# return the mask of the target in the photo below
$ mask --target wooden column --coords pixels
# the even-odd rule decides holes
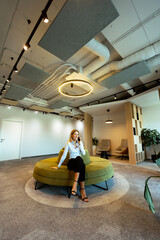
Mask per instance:
[[[84,113],[84,121],[85,137],[85,147],[88,151],[90,155],[93,155],[92,140],[92,116],[87,113]]]
[[[132,122],[132,111],[131,104],[132,103],[129,102],[125,103],[125,109],[126,121],[126,125],[127,135],[128,141],[129,157],[129,162],[130,164],[134,164],[135,166],[136,162],[136,157],[134,143],[133,129]]]
[[[142,109],[136,105],[132,103],[129,102],[125,104],[126,122],[126,127],[128,138],[129,156],[129,163],[132,164],[136,164],[143,161],[144,159],[144,152],[142,148],[141,133],[141,131],[143,127],[142,113]]]

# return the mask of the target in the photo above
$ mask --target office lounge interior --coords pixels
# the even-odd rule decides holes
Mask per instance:
[[[155,178],[150,184],[155,207],[155,214],[151,213],[143,196],[145,180],[151,175],[155,176],[159,175],[159,167],[150,159],[153,152],[153,146],[148,147],[145,152],[142,145],[141,132],[142,128],[155,129],[160,132],[160,34],[158,30],[160,23],[160,2],[156,0],[121,0],[87,0],[40,0],[30,1],[20,0],[8,1],[1,0],[0,17],[0,120],[0,173],[2,181],[0,189],[1,194],[0,205],[0,239],[89,239],[136,239],[158,239],[160,235],[159,231],[160,215],[160,203],[159,179]],[[77,197],[68,198],[66,187],[43,185],[38,190],[34,189],[35,180],[33,176],[34,165],[39,161],[57,156],[68,140],[71,129],[77,129],[90,156],[101,158],[101,153],[96,152],[97,146],[93,146],[92,140],[95,136],[100,141],[106,139],[110,140],[110,147],[106,161],[110,161],[114,170],[114,176],[108,180],[108,191],[89,185],[85,186],[90,202],[85,204]],[[117,154],[116,150],[124,139],[127,140],[127,153],[122,160]],[[160,147],[157,143],[156,152],[160,151]],[[103,187],[103,182],[98,185]]]

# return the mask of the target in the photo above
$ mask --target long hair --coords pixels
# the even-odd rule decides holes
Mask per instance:
[[[79,135],[79,131],[77,129],[73,129],[70,134],[69,141],[70,142],[72,142],[73,138],[72,140],[72,135],[77,131]]]

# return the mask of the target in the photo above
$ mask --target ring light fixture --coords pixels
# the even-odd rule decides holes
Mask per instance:
[[[84,97],[90,94],[91,94],[91,93],[93,90],[93,88],[89,82],[83,80],[79,80],[80,79],[76,80],[69,80],[62,83],[59,87],[59,92],[63,95],[69,97],[79,98],[80,97]],[[65,86],[70,85],[71,89],[72,88],[74,87],[74,83],[76,85],[80,84],[78,83],[83,84],[88,87],[89,87],[89,90],[85,92],[87,93],[77,94],[71,94],[63,90]]]

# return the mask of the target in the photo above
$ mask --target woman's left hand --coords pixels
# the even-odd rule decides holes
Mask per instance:
[[[80,141],[78,141],[79,146],[81,143],[81,137],[79,137]]]

